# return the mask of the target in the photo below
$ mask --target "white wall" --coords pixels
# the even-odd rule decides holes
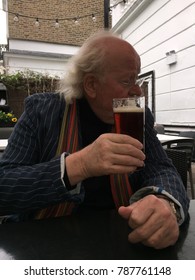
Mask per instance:
[[[7,44],[6,31],[6,14],[3,10],[3,5],[1,0],[0,1],[0,44]]]
[[[9,52],[4,53],[4,65],[9,73],[19,71],[24,71],[28,69],[32,71],[38,72],[42,72],[42,73],[60,77],[63,76],[66,69],[66,64],[70,57],[76,53],[78,49],[78,47],[73,46],[56,44],[52,44],[40,42],[18,40],[10,39],[9,42]]]
[[[48,74],[48,75],[61,77],[64,73],[66,69],[66,66],[67,60],[63,59],[60,60],[56,59],[52,59],[48,57],[44,57],[26,56],[19,55],[7,53],[8,54],[4,56],[4,63],[5,67],[8,71],[8,73],[13,73],[19,71],[26,72],[24,71],[30,70],[36,72],[40,72],[44,74]]]
[[[132,2],[125,12],[122,9],[123,4],[118,5],[113,11],[113,17],[114,21],[113,30],[121,34],[122,38],[130,42],[135,48],[140,55],[142,63],[141,73],[155,70],[156,102],[156,122],[165,124],[178,125],[195,126],[195,35],[195,1],[189,0],[182,1],[176,0],[138,0]],[[166,53],[174,49],[176,52],[177,63],[170,65],[167,64],[167,60]]]
[[[10,41],[9,39],[9,50],[13,50],[15,49],[25,51],[43,52],[47,53],[60,54],[72,55],[77,51],[78,47],[69,45],[65,45],[49,43],[32,41],[19,40],[15,39],[11,39]]]

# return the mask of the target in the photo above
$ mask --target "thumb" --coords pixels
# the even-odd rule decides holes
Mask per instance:
[[[125,219],[129,219],[130,215],[132,211],[131,207],[127,206],[128,207],[122,206],[120,207],[119,207],[118,211],[119,215]]]

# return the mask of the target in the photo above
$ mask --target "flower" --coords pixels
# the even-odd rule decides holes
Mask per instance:
[[[4,125],[8,124],[7,125],[13,124],[14,125],[17,121],[17,119],[13,113],[13,112],[6,113],[0,110],[0,127],[1,125],[2,124],[6,124]]]

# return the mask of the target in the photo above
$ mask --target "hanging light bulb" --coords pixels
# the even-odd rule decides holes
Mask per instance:
[[[96,18],[94,14],[92,14],[92,21],[95,22],[96,22]]]
[[[14,17],[14,21],[17,22],[19,21],[19,18],[17,13]]]
[[[127,10],[131,5],[131,0],[127,0],[125,5],[126,5]]]
[[[58,19],[56,19],[55,26],[55,28],[59,28],[59,23]]]
[[[127,8],[127,3],[128,1],[127,0],[123,0],[123,7],[121,11],[122,11],[123,14]]]
[[[74,21],[75,25],[78,25],[79,23],[78,18],[75,18]]]
[[[38,27],[39,27],[40,23],[39,24],[39,19],[37,18],[35,22],[35,26]]]
[[[112,15],[112,9],[110,8],[108,9],[109,15]]]

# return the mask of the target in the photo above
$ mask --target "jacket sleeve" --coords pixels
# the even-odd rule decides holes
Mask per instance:
[[[36,94],[26,99],[24,112],[16,125],[12,134],[9,139],[7,147],[0,161],[0,215],[5,215],[9,214],[22,213],[26,211],[39,209],[66,200],[79,202],[81,198],[80,193],[72,194],[65,186],[61,177],[61,167],[60,156],[55,158],[55,154],[57,146],[60,128],[60,112],[61,102],[57,94]]]
[[[182,181],[171,161],[168,157],[156,135],[156,131],[154,129],[154,122],[153,117],[149,109],[146,110],[145,131],[145,155],[146,153],[145,167],[139,171],[136,172],[130,176],[130,182],[135,192],[131,199],[131,203],[132,202],[141,198],[142,197],[151,193],[156,194],[163,194],[167,196],[171,200],[178,205],[182,219],[181,223],[186,219],[188,215],[189,203],[189,199],[186,191]]]

